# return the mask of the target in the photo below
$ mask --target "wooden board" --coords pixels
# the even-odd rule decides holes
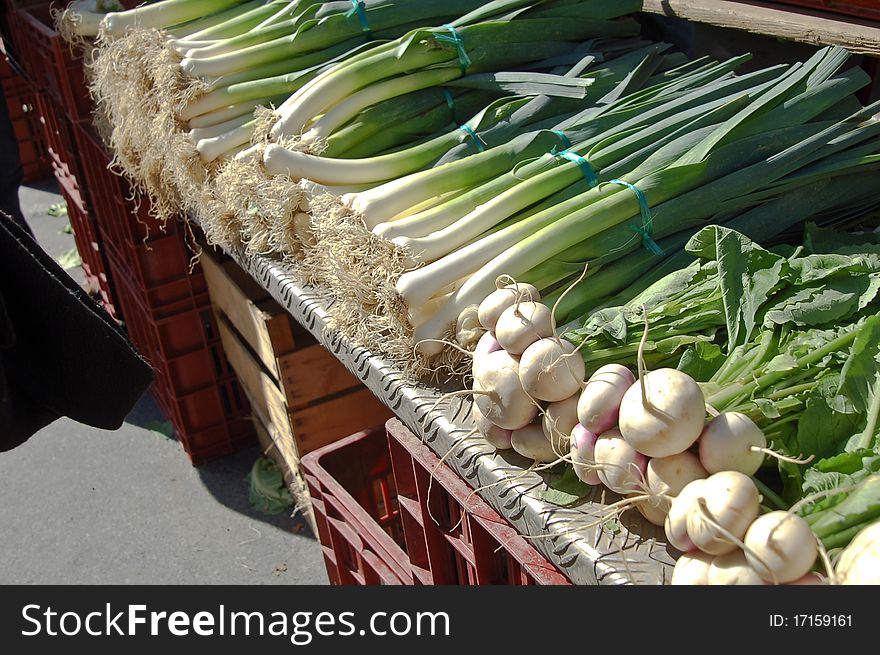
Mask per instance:
[[[366,388],[360,386],[358,390],[291,413],[290,418],[299,453],[303,456],[323,446],[355,433],[385,422],[395,415]]]
[[[337,394],[343,391],[361,386],[359,380],[354,376],[330,353],[322,345],[315,344],[301,348],[278,359],[281,386],[284,391],[288,408],[292,410],[308,405],[325,397]]]
[[[300,513],[305,519],[316,536],[317,530],[307,485],[299,468],[299,458],[293,456],[286,447],[288,441],[272,426],[267,427],[254,415],[253,422],[263,454],[272,459],[283,473],[285,482],[294,501],[295,507],[294,513]]]
[[[854,53],[880,57],[880,24],[865,20],[765,2],[741,2],[725,0],[644,0],[643,11],[727,28],[731,28],[819,46],[832,45],[844,46]]]
[[[286,402],[283,394],[273,379],[266,372],[244,345],[222,312],[217,312],[217,321],[224,350],[230,365],[236,373],[251,403],[252,410],[265,425],[273,424],[281,429],[287,424],[289,426]]]
[[[201,259],[212,303],[222,312],[272,375],[278,380],[282,376],[276,358],[292,351],[297,346],[294,334],[293,320],[252,278],[232,261],[222,264],[208,254],[206,249]]]

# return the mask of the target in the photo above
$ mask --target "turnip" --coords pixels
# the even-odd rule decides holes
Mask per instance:
[[[818,554],[817,540],[808,523],[798,515],[783,511],[773,511],[759,517],[752,522],[745,535],[745,556],[750,565],[764,580],[776,584],[792,582],[804,576],[812,568]]]
[[[664,524],[667,541],[675,548],[683,552],[691,551],[696,549],[687,532],[687,518],[690,513],[705,482],[705,479],[698,479],[686,485],[671,502]]]
[[[763,450],[767,445],[766,437],[759,427],[747,416],[738,412],[724,412],[713,418],[705,427],[699,439],[699,454],[701,463],[710,474],[732,469],[749,476],[754,475],[760,467],[764,458]]]
[[[540,295],[538,291],[533,285],[521,283],[514,283],[501,286],[487,296],[478,307],[478,318],[481,325],[488,330],[494,330],[497,322],[502,313],[517,302],[522,301],[540,301]],[[496,286],[502,283],[496,282]]]
[[[487,331],[481,336],[474,349],[472,355],[471,372],[473,377],[477,377],[481,369],[479,368],[482,361],[485,356],[498,351],[502,350],[500,345],[494,337],[492,332]]]
[[[846,548],[842,551],[836,567],[837,583],[847,585],[875,585],[880,584],[880,522],[876,522],[859,532]]]
[[[820,575],[814,572],[810,572],[800,578],[786,584],[790,585],[823,585],[827,583]]]
[[[617,430],[609,430],[598,437],[594,449],[594,454],[600,481],[611,490],[624,495],[642,492],[645,486],[645,473],[649,459],[638,452],[623,439]]]
[[[617,425],[620,406],[623,396],[635,381],[635,377],[628,368],[618,364],[608,364],[595,371],[588,381],[579,398],[577,410],[579,423],[592,432],[599,434]]]
[[[473,354],[474,359],[476,359],[483,356],[502,349],[491,331],[487,331],[482,334],[474,349]]]
[[[515,303],[503,311],[494,328],[496,338],[504,349],[513,354],[518,355],[523,353],[527,347],[540,339],[554,336],[555,332],[550,309],[539,302],[529,301]]]
[[[474,363],[474,379],[473,388],[475,395],[475,403],[486,418],[499,427],[511,430],[519,429],[529,424],[538,415],[539,407],[523,390],[519,377],[519,365],[516,359],[502,349],[489,354]]]
[[[709,585],[709,572],[713,557],[704,553],[695,552],[693,553],[686,553],[679,557],[673,569],[671,580],[672,585]]]
[[[522,354],[520,361],[520,377],[523,387],[527,393],[536,399],[551,402],[557,402],[567,399],[580,391],[585,373],[585,365],[581,356],[575,352],[575,346],[568,341],[552,338],[543,338],[529,345]]]
[[[571,457],[575,473],[580,480],[587,484],[596,485],[601,483],[595,463],[595,457],[594,453],[597,436],[579,424],[573,428],[571,435]]]
[[[636,506],[649,522],[659,526],[663,526],[672,500],[692,481],[706,478],[708,474],[701,464],[697,456],[685,450],[685,452],[667,457],[651,459],[648,463],[646,473],[646,479],[648,491],[654,498],[641,502]]]
[[[664,457],[685,451],[698,439],[702,431],[706,412],[704,398],[700,388],[689,375],[674,369],[664,368],[647,373],[632,385],[625,393],[620,406],[619,429],[625,440],[639,452],[651,457]]]
[[[478,406],[474,404],[472,410],[472,414],[476,428],[489,444],[498,449],[504,450],[512,448],[511,439],[511,430],[501,428],[493,423],[481,413]]]
[[[572,431],[577,423],[577,407],[578,395],[573,395],[566,399],[549,404],[544,410],[542,421],[542,427],[546,436],[558,453],[567,452],[570,448],[570,436]]]
[[[735,550],[741,542],[751,524],[759,513],[759,492],[754,482],[747,476],[737,471],[723,471],[715,474],[706,479],[697,494],[695,501],[687,515],[687,533],[694,545],[704,552],[716,555],[724,554]]]
[[[543,463],[551,463],[560,459],[559,454],[555,452],[550,441],[546,437],[541,426],[537,424],[531,424],[513,431],[511,435],[512,448],[518,453],[528,459]]]
[[[737,549],[732,552],[714,557],[709,568],[708,585],[763,585],[764,581],[747,560],[742,550]]]
[[[470,305],[463,310],[459,315],[456,326],[455,338],[458,344],[464,348],[469,349],[480,340],[485,331],[478,319],[477,305]]]

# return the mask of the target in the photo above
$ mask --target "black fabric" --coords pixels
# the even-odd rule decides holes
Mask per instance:
[[[12,220],[0,214],[0,397],[0,450],[6,450],[21,443],[47,424],[62,416],[99,428],[117,429],[153,380],[153,371],[133,347],[114,320],[93,300]]]
[[[12,217],[28,234],[33,235],[21,211],[18,192],[23,179],[23,173],[17,141],[12,123],[9,118],[7,105],[2,86],[0,84],[0,211]]]

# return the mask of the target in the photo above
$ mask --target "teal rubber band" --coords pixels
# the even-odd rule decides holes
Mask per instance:
[[[559,137],[563,147],[563,150],[568,150],[573,146],[570,140],[564,132],[560,130],[552,130],[553,134]]]
[[[466,50],[462,39],[456,30],[452,25],[446,24],[442,26],[450,32],[449,36],[441,34],[434,34],[434,38],[439,41],[445,43],[449,43],[455,45],[457,50],[460,65],[462,73],[466,73],[467,69],[472,64]]]
[[[443,92],[447,105],[449,109],[452,121],[455,124],[459,123],[456,119],[454,99],[448,89],[444,88]]]
[[[364,33],[366,34],[368,38],[372,38],[372,33],[368,23],[365,11],[365,6],[363,0],[351,0],[353,8],[346,13],[346,17],[351,17],[356,15]]]
[[[590,188],[596,187],[599,183],[599,181],[595,171],[587,159],[575,153],[568,150],[564,150],[558,152],[554,149],[551,153],[557,158],[566,160],[577,164],[580,168]]]
[[[645,194],[633,184],[619,179],[612,179],[608,183],[624,186],[635,192],[639,203],[643,224],[641,225],[630,224],[628,227],[642,237],[642,243],[646,250],[657,256],[662,256],[664,253],[663,249],[659,246],[653,238],[653,216]]]
[[[483,141],[479,135],[466,123],[459,127],[459,129],[472,138],[479,152],[483,152],[485,149],[485,145]]]

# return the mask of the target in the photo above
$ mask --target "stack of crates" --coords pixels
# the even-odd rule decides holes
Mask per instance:
[[[248,404],[225,357],[207,291],[206,283],[184,224],[174,220],[163,226],[150,216],[149,200],[137,196],[125,180],[110,169],[112,157],[92,126],[92,105],[82,59],[72,51],[53,27],[49,2],[16,2],[9,17],[15,39],[15,51],[31,83],[39,89],[37,105],[45,130],[49,159],[66,201],[84,271],[110,313],[123,321],[133,342],[157,371],[153,391],[193,463],[199,464],[256,442]]]
[[[20,159],[23,171],[23,181],[27,183],[42,179],[51,173],[51,168],[45,154],[47,149],[37,107],[37,98],[27,81],[14,70],[5,50],[4,43],[0,39],[0,79],[9,117],[18,143]]]

